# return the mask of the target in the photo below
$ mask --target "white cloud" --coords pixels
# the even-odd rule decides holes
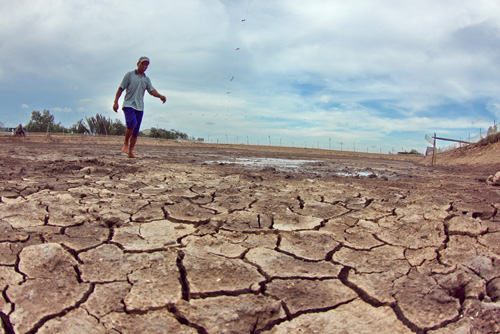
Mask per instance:
[[[492,113],[497,121],[500,119],[500,98],[492,98],[487,102],[486,109]]]
[[[495,0],[468,0],[458,3],[453,0],[364,0],[342,1],[318,0],[237,1],[223,0],[151,0],[139,6],[132,0],[35,2],[30,0],[3,1],[0,16],[0,64],[10,64],[7,72],[5,65],[0,68],[0,98],[16,108],[21,105],[50,110],[65,116],[69,123],[97,113],[115,117],[111,107],[117,87],[125,72],[133,69],[139,56],[146,55],[152,59],[148,73],[156,88],[169,98],[165,105],[146,95],[145,126],[171,127],[195,136],[248,136],[264,140],[272,131],[298,143],[299,138],[335,136],[363,140],[403,140],[397,135],[405,131],[416,143],[423,132],[444,131],[466,131],[492,121],[500,116],[497,99],[500,90],[498,61],[500,52],[497,47],[500,37],[500,3]],[[16,114],[1,114],[17,123]]]
[[[62,108],[60,107],[56,107],[49,110],[52,112],[59,113],[68,113],[72,112],[72,108],[66,107]]]

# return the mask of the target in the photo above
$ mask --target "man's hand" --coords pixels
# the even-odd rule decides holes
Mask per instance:
[[[118,112],[119,107],[118,102],[121,95],[123,91],[123,89],[119,87],[116,93],[115,99],[114,101],[113,110],[116,112]]]
[[[166,101],[166,97],[163,95],[162,95],[155,90],[152,90],[150,94],[155,97],[161,99],[161,100],[164,104]]]

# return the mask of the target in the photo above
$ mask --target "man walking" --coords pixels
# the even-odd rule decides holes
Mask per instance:
[[[137,69],[126,73],[116,93],[113,109],[117,113],[119,108],[118,101],[123,91],[126,91],[122,109],[124,111],[126,122],[126,127],[125,140],[123,145],[122,152],[127,153],[128,158],[138,158],[133,152],[137,139],[144,111],[144,96],[146,89],[150,95],[160,99],[164,104],[166,101],[166,97],[158,93],[152,84],[149,78],[144,74],[150,62],[148,57],[141,57],[137,64]]]

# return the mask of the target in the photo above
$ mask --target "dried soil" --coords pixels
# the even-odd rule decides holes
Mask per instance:
[[[437,156],[437,165],[431,166],[429,157],[369,154],[296,148],[181,143],[140,138],[135,152],[141,159],[129,159],[121,153],[121,138],[31,135],[25,138],[0,137],[0,316],[3,324],[0,333],[338,333],[498,333],[500,329],[500,261],[499,188],[486,184],[486,178],[500,170],[500,144],[458,150]]]

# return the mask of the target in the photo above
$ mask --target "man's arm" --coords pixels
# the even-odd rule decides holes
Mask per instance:
[[[121,87],[117,90],[114,102],[113,109],[116,113],[117,112],[119,108],[118,101],[123,91],[123,90]]]
[[[153,96],[158,98],[162,100],[163,103],[167,102],[166,101],[166,97],[163,95],[162,95],[155,90],[154,90],[149,93]]]

